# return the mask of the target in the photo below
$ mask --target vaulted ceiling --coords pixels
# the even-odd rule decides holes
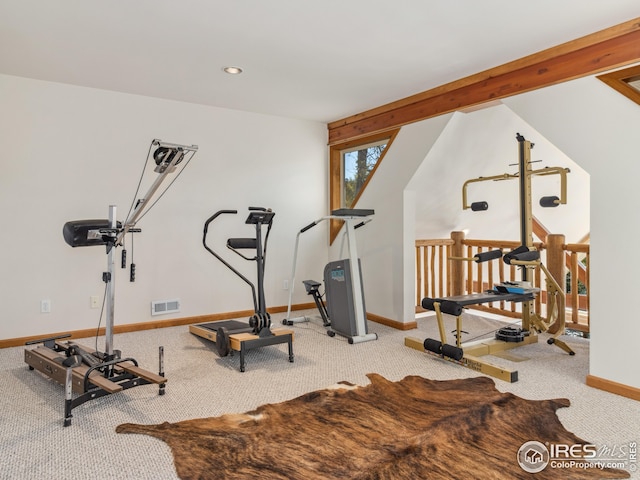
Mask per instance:
[[[180,0],[1,0],[0,5],[0,73],[180,101],[323,122],[330,122],[409,96],[638,17],[640,10],[637,0],[539,0],[535,2],[518,0],[439,0]],[[241,75],[228,75],[221,69],[231,65],[244,68]]]

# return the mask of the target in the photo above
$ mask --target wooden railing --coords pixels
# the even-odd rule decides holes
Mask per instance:
[[[476,254],[501,248],[505,253],[519,246],[520,242],[510,241],[464,239],[464,232],[452,232],[450,239],[416,240],[416,311],[422,311],[420,305],[423,297],[443,297],[481,292],[492,288],[495,284],[507,281],[522,280],[519,267],[508,265],[499,260],[481,263],[452,260],[451,257],[473,258]],[[533,244],[541,253],[541,258],[550,272],[563,289],[569,287],[566,296],[566,305],[558,304],[559,312],[565,312],[566,328],[589,333],[589,304],[588,287],[589,269],[588,265],[589,251],[589,244],[564,244],[564,235],[548,235],[545,242],[538,242]],[[521,317],[520,303],[497,301],[487,304],[475,305],[470,308],[510,317],[517,318]],[[534,309],[542,318],[546,316],[547,304],[546,280],[539,269],[535,269],[531,286],[542,289],[534,302]]]

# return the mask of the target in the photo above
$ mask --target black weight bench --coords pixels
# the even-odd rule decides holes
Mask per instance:
[[[461,317],[462,311],[465,306],[502,301],[522,302],[534,300],[534,293],[505,293],[498,291],[490,290],[486,292],[439,298],[431,298],[427,297],[423,298],[421,304],[424,309],[436,312],[440,336],[440,340],[429,338],[425,339],[423,343],[425,350],[459,361],[463,358],[464,353],[461,347]],[[456,317],[456,345],[454,346],[447,343],[442,316],[442,312]]]

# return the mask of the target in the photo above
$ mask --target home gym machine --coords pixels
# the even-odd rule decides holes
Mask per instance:
[[[164,357],[163,346],[159,347],[159,373],[155,374],[139,367],[135,358],[122,356],[120,351],[113,348],[115,292],[115,253],[117,248],[123,246],[126,234],[142,231],[135,225],[155,204],[182,172],[199,147],[174,144],[155,139],[151,142],[138,188],[142,182],[152,150],[157,176],[144,197],[135,200],[124,223],[116,221],[116,205],[109,206],[109,219],[98,219],[70,221],[63,226],[63,237],[70,247],[105,246],[107,255],[107,271],[101,274],[105,287],[106,319],[104,352],[94,351],[73,341],[61,341],[72,336],[67,334],[27,342],[26,345],[41,345],[32,349],[25,349],[25,361],[31,370],[35,369],[65,386],[65,402],[64,427],[71,425],[72,410],[88,401],[141,385],[159,384],[159,396],[164,394],[167,380],[164,375]],[[173,181],[166,186],[153,203],[151,201],[166,178],[177,171]],[[135,264],[131,263],[130,281],[135,281]],[[126,269],[126,253],[123,248],[121,266]]]
[[[349,258],[331,262],[324,267],[324,275],[325,293],[327,303],[326,307],[319,291],[320,283],[309,279],[303,282],[308,294],[312,295],[320,313],[325,327],[332,327],[326,332],[333,337],[336,333],[347,338],[350,344],[376,340],[377,334],[368,332],[367,326],[365,302],[360,261],[358,257],[355,234],[355,230],[369,222],[374,214],[372,209],[339,209],[331,211],[331,215],[323,217],[302,228],[297,234],[295,243],[288,304],[287,315],[283,321],[284,325],[310,321],[307,317],[291,318],[291,309],[294,286],[297,255],[300,235],[322,222],[331,219],[343,220],[348,246]]]
[[[246,261],[255,261],[257,265],[257,288],[252,282],[207,245],[207,237],[209,226],[215,219],[224,214],[237,214],[237,210],[221,210],[212,215],[204,224],[203,242],[204,248],[251,287],[254,307],[254,314],[250,318],[248,324],[234,320],[209,322],[190,326],[191,333],[214,342],[218,353],[222,358],[235,351],[240,351],[240,371],[245,372],[245,353],[249,350],[266,346],[284,343],[288,343],[289,359],[290,363],[294,361],[293,348],[293,331],[286,329],[271,329],[271,322],[270,315],[267,311],[264,290],[264,277],[268,239],[275,213],[270,209],[259,207],[249,207],[249,214],[245,223],[255,226],[255,238],[228,238],[227,247]],[[255,251],[255,256],[249,257],[239,252],[246,249]],[[263,241],[262,227],[268,227]]]
[[[484,355],[493,354],[538,341],[538,333],[547,331],[555,319],[559,327],[556,333],[547,340],[548,344],[554,344],[571,355],[575,355],[569,346],[558,338],[564,331],[565,321],[564,312],[559,312],[557,306],[563,304],[564,291],[540,260],[540,253],[533,245],[533,221],[531,199],[531,180],[532,176],[560,175],[561,185],[561,195],[540,198],[541,207],[555,207],[566,202],[566,176],[570,169],[555,167],[548,167],[533,171],[530,151],[534,146],[521,135],[516,134],[519,147],[518,173],[472,179],[465,182],[462,189],[463,209],[481,211],[489,209],[486,201],[467,204],[467,186],[475,182],[519,179],[520,229],[521,245],[505,255],[501,250],[480,253],[471,258],[449,257],[454,261],[473,261],[479,263],[502,258],[506,264],[520,266],[522,280],[518,282],[504,282],[485,292],[439,298],[424,298],[421,303],[422,307],[435,312],[440,336],[439,340],[428,338],[424,341],[411,337],[405,338],[405,345],[509,382],[518,381],[517,371],[504,369],[481,359]],[[470,305],[489,303],[495,301],[508,301],[522,304],[522,328],[506,327],[497,330],[494,339],[461,344],[461,315],[464,308]],[[530,271],[538,267],[545,273],[548,302],[551,307],[547,314],[548,318],[544,319],[534,311],[534,299],[540,289],[532,287],[533,276]],[[456,316],[456,346],[448,344],[443,323],[442,313]]]

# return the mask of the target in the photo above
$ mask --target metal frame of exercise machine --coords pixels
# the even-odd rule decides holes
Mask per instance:
[[[240,371],[245,372],[245,353],[249,350],[266,346],[284,343],[288,343],[289,359],[290,363],[294,361],[293,348],[293,331],[286,329],[271,329],[271,320],[270,315],[267,311],[264,289],[264,277],[268,239],[275,213],[271,209],[260,207],[249,207],[249,214],[245,223],[255,226],[255,238],[228,238],[227,247],[246,261],[255,261],[257,265],[257,287],[245,276],[230,264],[207,244],[207,237],[209,226],[215,219],[224,214],[237,214],[237,210],[219,210],[204,223],[203,242],[204,248],[251,287],[254,309],[254,314],[249,320],[248,324],[234,320],[209,322],[200,324],[190,325],[189,330],[193,334],[215,343],[218,354],[223,357],[235,351],[240,351]],[[257,252],[254,257],[249,257],[240,253],[241,249],[253,249]],[[263,241],[262,226],[267,225],[267,230]]]
[[[349,252],[348,258],[327,264],[325,268],[325,291],[328,309],[324,309],[324,304],[318,291],[319,282],[307,280],[303,282],[308,294],[312,295],[322,317],[324,326],[332,327],[326,332],[333,337],[336,333],[347,338],[350,344],[377,340],[377,334],[368,332],[362,277],[356,243],[355,230],[369,222],[374,214],[374,210],[368,209],[343,209],[332,210],[330,215],[322,217],[301,229],[296,236],[292,269],[289,285],[289,295],[287,315],[282,323],[286,325],[309,321],[308,317],[301,317],[291,318],[292,297],[294,290],[296,265],[300,235],[322,222],[333,219],[344,220],[345,232]],[[337,301],[332,301],[331,293],[327,289],[327,279],[336,279],[336,283],[340,283],[341,297],[348,306],[339,305]]]
[[[441,340],[430,339],[422,340],[411,337],[405,338],[405,345],[421,351],[425,351],[483,373],[511,382],[517,381],[517,371],[507,370],[482,360],[481,356],[500,352],[538,341],[538,333],[548,331],[554,317],[558,318],[558,330],[546,343],[556,345],[571,355],[575,354],[568,345],[558,338],[565,330],[564,313],[558,311],[559,300],[564,297],[564,292],[545,266],[540,262],[540,254],[533,245],[531,178],[536,175],[561,175],[561,196],[542,197],[539,204],[543,207],[554,207],[567,202],[566,183],[567,168],[551,167],[533,170],[530,152],[534,145],[518,133],[516,137],[519,149],[518,174],[505,174],[468,180],[463,184],[462,195],[463,208],[475,211],[488,210],[488,203],[483,201],[467,204],[467,185],[476,182],[519,179],[520,228],[521,246],[504,255],[501,250],[480,253],[471,258],[452,257],[451,260],[483,262],[501,258],[508,264],[521,267],[521,282],[515,285],[501,285],[487,292],[432,299],[427,297],[420,302],[425,309],[435,311]],[[461,344],[461,315],[463,307],[494,301],[508,301],[522,303],[522,328],[507,327],[497,330],[495,339]],[[548,296],[553,299],[551,311],[547,313],[547,321],[534,311],[534,298],[539,289],[531,288],[531,270],[535,268],[539,268],[545,273]],[[443,312],[456,317],[456,345],[448,345],[442,317]]]
[[[109,220],[98,219],[70,221],[63,226],[63,238],[72,247],[105,246],[107,255],[107,271],[101,275],[105,286],[106,319],[105,332],[105,348],[103,352],[90,350],[72,341],[61,341],[72,336],[67,334],[29,341],[25,345],[41,345],[32,349],[25,349],[25,361],[31,370],[35,369],[65,386],[65,402],[64,427],[71,425],[72,410],[88,401],[141,385],[159,384],[159,396],[164,394],[167,380],[164,374],[164,348],[159,346],[159,370],[158,375],[140,368],[134,358],[121,356],[121,351],[113,349],[113,334],[115,319],[115,253],[117,248],[123,246],[127,234],[142,231],[135,225],[156,203],[182,172],[198,150],[198,146],[168,143],[154,138],[150,145],[145,164],[145,170],[152,150],[156,166],[154,170],[158,175],[144,196],[135,201],[125,222],[117,222],[116,217],[116,205],[109,205]],[[177,170],[175,178],[160,194],[156,195],[162,183]],[[133,282],[135,275],[135,266],[132,262],[130,278]],[[126,268],[126,253],[122,250],[122,267]],[[141,180],[145,173],[143,168]],[[157,196],[155,202],[150,201]]]

